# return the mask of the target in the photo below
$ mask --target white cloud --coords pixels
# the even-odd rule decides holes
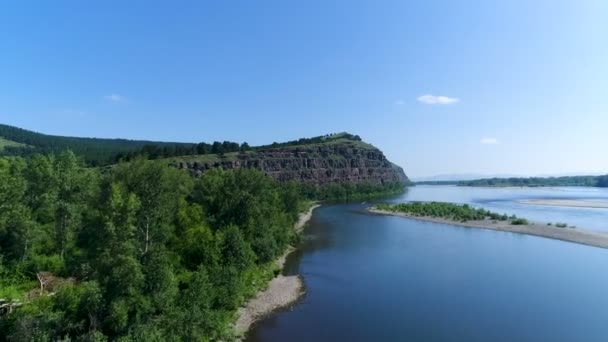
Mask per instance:
[[[499,143],[498,139],[494,138],[489,138],[485,137],[487,138],[482,138],[480,141],[481,144],[499,144]]]
[[[112,102],[125,102],[126,100],[127,99],[123,96],[118,94],[112,94],[110,95],[104,96],[105,99]]]
[[[427,94],[418,97],[417,100],[422,103],[429,104],[439,104],[444,105],[451,104],[459,102],[458,98],[449,97],[445,96],[439,96]]]
[[[401,99],[399,99],[394,102],[395,105],[399,105],[400,106],[405,104],[405,101]]]

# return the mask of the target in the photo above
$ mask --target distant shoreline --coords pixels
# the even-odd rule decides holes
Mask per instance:
[[[300,275],[295,275],[287,276],[280,274],[271,280],[265,290],[261,291],[254,297],[247,302],[245,306],[239,309],[238,313],[238,317],[233,327],[238,334],[245,334],[255,322],[261,319],[276,310],[287,306],[298,300],[304,293],[304,285]],[[307,212],[300,214],[299,219],[293,228],[297,232],[301,232],[308,221],[311,219],[313,211],[321,205],[315,204]],[[278,267],[282,270],[286,261],[288,255],[296,249],[291,246],[276,262]]]
[[[596,202],[583,200],[563,199],[534,199],[530,200],[521,200],[517,202],[530,205],[553,206],[569,207],[590,208],[599,208],[608,209],[608,202]]]
[[[536,236],[602,248],[608,249],[608,234],[605,234],[588,230],[567,228],[559,228],[538,223],[531,223],[527,225],[513,225],[506,221],[495,221],[489,220],[460,222],[441,218],[412,216],[404,213],[380,210],[372,208],[366,209],[371,213],[379,215],[385,215],[396,216],[410,219],[471,228],[487,229]]]

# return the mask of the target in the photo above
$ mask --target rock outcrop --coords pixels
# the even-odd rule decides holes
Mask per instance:
[[[205,158],[199,160],[195,158],[173,161],[173,165],[179,168],[190,170],[194,175],[200,175],[208,169],[220,167],[225,169],[254,168],[260,170],[280,181],[297,181],[320,185],[324,185],[336,182],[363,183],[379,184],[400,182],[405,183],[410,182],[402,168],[390,162],[381,151],[370,145],[357,141],[345,140],[345,141],[296,146],[291,146],[244,152],[230,155],[218,156],[212,160]]]

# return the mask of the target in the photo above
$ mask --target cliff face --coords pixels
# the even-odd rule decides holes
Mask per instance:
[[[402,168],[388,161],[381,151],[370,145],[357,141],[346,140],[337,142],[274,148],[230,154],[213,158],[192,158],[173,161],[173,165],[179,168],[190,170],[193,174],[198,175],[211,168],[221,167],[225,169],[250,168],[258,169],[281,181],[297,181],[320,185],[336,182],[365,183],[379,184],[409,181]]]

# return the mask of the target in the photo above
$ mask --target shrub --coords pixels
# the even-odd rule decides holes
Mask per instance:
[[[516,218],[511,221],[512,226],[513,225],[527,225],[529,224],[528,220],[521,218]]]

